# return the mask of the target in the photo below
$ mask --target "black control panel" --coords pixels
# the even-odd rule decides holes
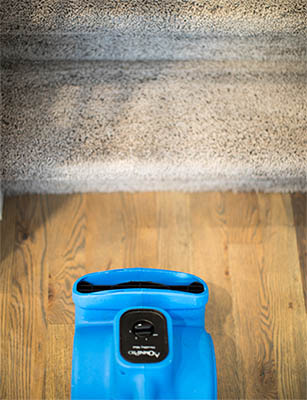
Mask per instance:
[[[120,352],[124,359],[133,363],[152,363],[159,362],[166,358],[169,352],[168,343],[167,321],[164,315],[160,312],[156,310],[146,309],[135,309],[125,312],[120,319]]]

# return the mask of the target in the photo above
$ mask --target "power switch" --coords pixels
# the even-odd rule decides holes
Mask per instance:
[[[149,321],[143,320],[139,321],[137,321],[134,325],[132,329],[133,333],[137,336],[141,338],[142,336],[142,338],[151,336],[154,332],[154,328],[153,324]]]

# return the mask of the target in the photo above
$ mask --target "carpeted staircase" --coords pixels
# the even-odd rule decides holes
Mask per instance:
[[[109,0],[72,1],[62,0],[3,0],[1,4],[1,65],[2,117],[1,127],[2,189],[6,193],[141,190],[227,190],[306,191],[307,148],[307,0],[248,0],[244,1],[140,0],[113,1]]]

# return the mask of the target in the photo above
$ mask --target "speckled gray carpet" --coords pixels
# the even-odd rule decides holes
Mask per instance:
[[[6,66],[3,75],[3,137],[2,144],[5,188],[10,191],[96,191],[168,189],[196,190],[221,189],[250,190],[306,190],[306,134],[307,118],[305,65],[296,63],[288,70],[278,63],[242,63],[194,61],[190,62],[137,62],[131,63],[109,62],[76,62],[32,63]]]
[[[3,13],[0,21],[2,36],[2,56],[7,59],[17,59],[24,58],[36,60],[64,59],[77,60],[173,60],[203,59],[214,60],[246,59],[263,60],[297,59],[306,56],[307,8],[306,0],[165,0],[89,0],[85,1],[77,0],[2,0]]]
[[[307,157],[307,69],[306,65],[307,17],[307,4],[305,0],[194,1],[190,0],[69,1],[65,0],[2,0],[0,13],[2,70],[1,77],[2,105],[1,140],[1,168],[2,186],[7,193],[139,190],[222,190],[307,191]]]

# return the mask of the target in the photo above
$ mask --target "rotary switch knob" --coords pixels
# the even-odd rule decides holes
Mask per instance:
[[[143,338],[151,336],[154,332],[154,325],[149,321],[142,320],[137,322],[133,325],[132,331],[135,335],[141,338]]]

